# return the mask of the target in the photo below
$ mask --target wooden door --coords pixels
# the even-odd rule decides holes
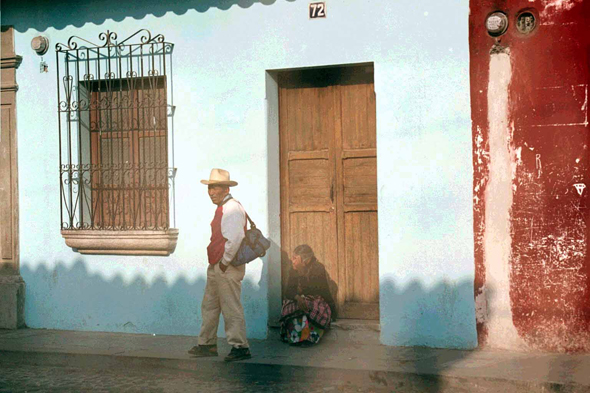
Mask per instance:
[[[281,75],[279,89],[281,164],[281,213],[282,249],[290,256],[297,245],[308,244],[313,248],[318,258],[325,266],[331,280],[340,318],[377,319],[379,314],[378,297],[379,289],[378,268],[375,109],[375,102],[372,67],[358,67],[299,71]],[[283,273],[283,286],[288,278]]]

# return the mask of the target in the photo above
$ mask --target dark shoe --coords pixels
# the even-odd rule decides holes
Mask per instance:
[[[213,357],[218,356],[217,347],[216,345],[198,345],[191,348],[188,352],[188,353],[197,357]]]
[[[249,359],[252,357],[249,348],[238,348],[232,347],[230,353],[226,356],[224,360],[227,362]]]

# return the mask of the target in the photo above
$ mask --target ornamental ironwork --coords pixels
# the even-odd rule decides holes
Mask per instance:
[[[154,36],[147,30],[143,29],[118,42],[117,33],[109,31],[99,34],[99,45],[78,36],[71,36],[66,44],[56,44],[58,97],[61,228],[65,230],[77,229],[116,230],[164,230],[174,226],[174,169],[172,75],[172,54],[174,46],[160,34]]]

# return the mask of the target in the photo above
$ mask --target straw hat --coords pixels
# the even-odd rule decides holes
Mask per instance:
[[[235,181],[230,180],[230,175],[228,171],[219,168],[215,168],[211,170],[211,171],[209,180],[201,180],[201,183],[207,185],[219,185],[232,187],[237,185],[238,183]]]

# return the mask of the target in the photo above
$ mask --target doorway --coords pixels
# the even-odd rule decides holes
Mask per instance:
[[[378,229],[376,154],[376,114],[373,65],[282,71],[278,76],[281,209],[281,249],[291,255],[296,245],[307,244],[312,247],[319,261],[324,264],[331,280],[339,318],[377,320],[379,316]],[[283,272],[287,273],[289,261],[283,260]],[[287,274],[283,274],[282,286],[286,286]]]

